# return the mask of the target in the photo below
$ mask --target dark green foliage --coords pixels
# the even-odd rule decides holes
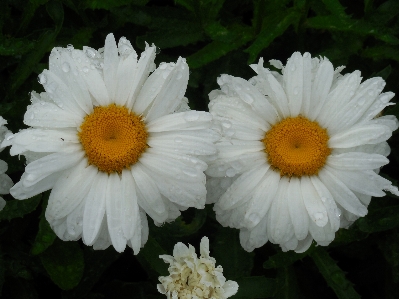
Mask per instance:
[[[39,255],[45,269],[53,282],[59,286],[62,290],[70,290],[78,285],[82,277],[84,269],[84,264],[83,253],[78,243],[74,242],[62,242],[61,240],[57,239],[45,252]]]
[[[53,47],[71,44],[77,49],[87,46],[95,48],[103,47],[105,36],[112,31],[117,40],[123,36],[130,40],[139,55],[146,43],[155,44],[159,49],[155,63],[176,61],[179,56],[187,58],[190,69],[190,79],[186,93],[191,107],[200,110],[207,110],[209,92],[217,88],[216,78],[224,73],[248,79],[255,75],[247,63],[255,63],[263,56],[267,68],[269,59],[279,59],[284,63],[294,51],[309,52],[314,56],[327,56],[335,66],[346,65],[344,73],[360,70],[364,80],[373,76],[380,76],[388,82],[384,91],[399,92],[399,0],[173,0],[0,0],[0,115],[8,120],[8,128],[15,132],[26,127],[22,121],[32,91],[43,92],[43,87],[37,83],[37,76],[48,67],[49,54]],[[96,251],[79,241],[61,242],[51,229],[44,216],[48,197],[47,193],[25,200],[14,200],[11,195],[4,195],[8,205],[0,212],[0,298],[43,298],[47,297],[68,299],[139,298],[166,298],[156,290],[159,275],[167,275],[168,265],[158,258],[163,254],[172,255],[174,245],[178,242],[194,245],[198,254],[201,237],[208,236],[210,243],[210,254],[223,269],[226,279],[238,281],[240,288],[235,298],[392,298],[399,299],[399,198],[388,194],[383,198],[372,198],[367,217],[360,219],[347,229],[340,229],[328,248],[314,246],[304,253],[282,252],[279,247],[269,243],[251,253],[244,251],[240,244],[238,230],[224,227],[217,223],[210,204],[203,210],[189,209],[173,222],[157,227],[149,217],[150,235],[148,241],[136,257],[129,247],[121,255],[111,247],[106,250]],[[382,175],[397,184],[399,156],[399,135],[395,133],[389,141],[392,151],[389,157],[391,162],[380,171]],[[23,158],[9,157],[6,148],[0,155],[9,165],[8,173],[14,182],[18,181],[26,165]],[[399,115],[399,105],[389,107],[382,113]]]
[[[263,276],[253,276],[251,277],[246,277],[240,278],[236,280],[239,285],[239,289],[234,298],[268,298],[273,297],[276,287],[276,280],[274,279],[267,278]]]
[[[361,298],[357,292],[354,289],[351,283],[346,279],[345,274],[338,266],[335,261],[331,258],[325,249],[319,247],[312,252],[311,256],[314,262],[323,276],[327,283],[334,291],[338,298],[343,299],[350,299]]]
[[[38,195],[28,200],[14,200],[8,201],[6,205],[2,211],[0,211],[0,220],[10,220],[18,217],[22,217],[26,214],[30,213],[35,210],[39,203],[42,197],[42,195]]]

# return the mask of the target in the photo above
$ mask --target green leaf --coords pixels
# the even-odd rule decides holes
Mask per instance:
[[[56,26],[56,34],[58,34],[62,27],[62,26],[64,19],[64,14],[63,5],[61,2],[54,0],[50,1],[46,4],[46,9],[49,15],[53,20]]]
[[[399,231],[395,231],[390,234],[388,234],[384,240],[378,244],[380,249],[382,252],[386,260],[391,266],[393,279],[396,284],[399,283],[399,241],[398,243],[399,237]]]
[[[142,6],[146,5],[149,1],[150,0],[84,0],[82,4],[83,7],[93,9],[103,9],[108,10],[125,5],[133,5]]]
[[[179,217],[168,225],[167,228],[169,234],[175,237],[179,237],[188,236],[193,234],[197,232],[204,224],[206,220],[207,215],[205,210],[201,210],[197,209],[196,208],[194,218],[192,219],[190,223],[186,223],[182,218],[181,216]]]
[[[153,299],[157,298],[161,299],[165,299],[165,295],[160,294],[157,290],[156,286],[151,282],[125,282],[117,280],[114,280],[107,283],[101,287],[103,295],[107,298],[130,299]]]
[[[291,299],[298,298],[298,291],[297,280],[295,274],[295,273],[292,267],[283,267],[278,269],[277,276],[277,285],[276,290],[275,299]]]
[[[83,276],[78,286],[64,295],[63,299],[88,298],[88,294],[93,287],[99,280],[108,267],[119,257],[120,257],[120,253],[116,252],[112,246],[110,248],[103,250],[94,250],[90,247],[85,246],[83,250],[84,250],[84,260],[85,264]]]
[[[390,33],[389,34],[389,29],[380,28],[373,24],[360,20],[346,19],[342,19],[336,16],[330,15],[332,16],[318,16],[311,18],[306,21],[306,25],[311,28],[319,29],[338,30],[336,31],[350,32],[365,36],[370,35],[385,42],[389,44],[395,45],[399,45],[399,38]]]
[[[41,193],[29,199],[23,200],[15,200],[7,201],[6,205],[2,211],[0,211],[0,220],[10,220],[16,218],[21,218],[25,215],[35,210],[39,203],[42,197]]]
[[[148,240],[144,247],[139,252],[138,256],[145,259],[147,263],[151,266],[151,268],[155,270],[159,275],[166,276],[169,274],[168,270],[168,264],[167,264],[158,256],[168,254],[159,244],[155,239],[150,236],[149,236]]]
[[[273,40],[284,33],[292,23],[293,24],[297,22],[302,15],[294,9],[290,9],[285,11],[284,13],[277,13],[265,19],[262,25],[262,29],[251,46],[246,49],[245,52],[249,53],[249,58],[248,63],[251,63],[255,61],[259,53],[264,49],[268,47]]]
[[[21,38],[14,38],[10,37],[10,38],[2,36],[1,38],[0,36],[0,55],[5,56],[11,56],[22,55],[32,50],[35,44],[34,42],[27,39]]]
[[[65,242],[58,239],[45,251],[40,256],[43,265],[53,282],[58,285],[61,289],[66,290],[72,289],[78,285],[83,275],[84,265],[83,253],[77,242]]]
[[[390,206],[381,208],[371,211],[370,210],[368,215],[362,218],[358,219],[356,223],[360,230],[364,232],[370,233],[389,230],[399,226],[399,206]]]
[[[322,0],[328,10],[333,14],[341,18],[349,18],[349,17],[345,12],[345,7],[344,7],[340,4],[339,0]]]
[[[165,26],[159,26],[157,29],[149,31],[146,35],[141,36],[137,38],[137,43],[142,45],[146,42],[151,44],[154,43],[158,47],[162,49],[173,48],[179,46],[184,46],[195,43],[203,39],[203,35],[202,30],[198,23],[187,20],[168,19],[170,20],[166,22],[169,24]]]
[[[270,256],[268,260],[264,262],[263,267],[266,269],[285,267],[289,266],[297,261],[302,259],[307,256],[313,251],[315,247],[313,243],[312,245],[306,252],[302,253],[296,253],[292,251],[284,252],[280,252],[272,256]]]
[[[180,5],[184,7],[188,10],[192,12],[194,12],[195,8],[195,4],[194,1],[196,0],[174,0],[175,3]]]
[[[32,245],[31,252],[32,255],[36,255],[41,253],[47,249],[47,248],[53,244],[56,238],[56,234],[54,233],[45,217],[45,213],[48,202],[48,198],[47,200],[43,200],[42,205],[42,211],[40,217],[39,225],[39,229],[37,234],[35,240]]]
[[[217,231],[215,235],[215,241],[210,245],[211,249],[211,255],[216,259],[217,263],[223,267],[223,273],[225,277],[229,280],[234,279],[238,277],[242,277],[249,276],[253,267],[253,260],[254,254],[245,251],[240,244],[239,239],[239,232],[234,229],[220,227]]]
[[[349,243],[362,240],[368,237],[369,234],[362,231],[355,225],[353,225],[348,229],[346,229],[342,228],[337,231],[335,237],[334,241],[330,244],[330,247],[338,246]]]
[[[387,59],[395,60],[395,61],[399,62],[399,51],[397,48],[386,46],[378,46],[374,47],[367,48],[360,54],[365,57],[371,58],[376,60]]]
[[[239,286],[237,294],[232,298],[238,298],[242,297],[247,298],[266,298],[273,297],[276,289],[276,279],[267,278],[263,276],[252,276],[248,277],[239,278],[235,280]]]
[[[5,269],[4,256],[2,252],[0,250],[0,297],[2,293],[2,289],[5,281]]]
[[[234,37],[231,42],[227,43],[218,41],[214,41],[210,43],[203,48],[198,51],[187,58],[187,62],[192,69],[198,68],[207,64],[223,56],[232,51],[237,49],[242,46],[243,46],[253,39],[253,32],[251,28],[246,26],[238,25],[230,29],[230,32]]]
[[[387,80],[391,73],[392,73],[392,69],[391,65],[389,65],[380,71],[374,74],[372,74],[372,77],[380,77],[384,79],[385,80]]]
[[[390,0],[382,3],[378,8],[371,11],[370,20],[371,21],[376,24],[383,25],[387,24],[390,21],[396,16],[399,14],[399,1],[395,0]]]
[[[359,294],[355,291],[350,281],[346,279],[344,272],[338,267],[336,263],[329,255],[326,250],[318,246],[310,255],[324,278],[329,286],[332,288],[339,299],[355,299],[360,298]]]

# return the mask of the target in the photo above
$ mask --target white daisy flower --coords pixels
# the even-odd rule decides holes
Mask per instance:
[[[77,50],[70,46],[66,48],[54,48],[49,58],[49,70],[44,70],[39,79],[46,92],[39,94],[32,92],[32,102],[24,117],[24,123],[30,127],[6,138],[4,145],[11,145],[10,155],[26,155],[28,163],[20,181],[11,190],[11,194],[17,199],[25,199],[52,188],[45,217],[61,240],[77,240],[81,238],[86,245],[92,245],[96,249],[105,249],[111,244],[121,253],[128,244],[137,254],[148,238],[147,213],[159,225],[177,218],[181,211],[191,207],[204,208],[206,194],[204,170],[208,167],[203,158],[216,153],[213,142],[220,137],[210,130],[212,117],[208,112],[189,111],[185,93],[190,72],[184,58],[179,58],[176,63],[162,63],[154,72],[155,46],[147,46],[139,58],[128,40],[122,37],[117,47],[113,34],[106,36],[104,48],[97,50],[87,47]]]
[[[4,173],[7,171],[8,167],[7,163],[5,161],[1,160],[0,161],[0,194],[8,194],[10,190],[10,189],[13,185],[11,178],[7,175]],[[8,123],[7,122],[4,118],[0,116],[0,145],[6,135],[12,133],[4,126]],[[3,209],[6,204],[6,202],[0,195],[0,211]],[[0,146],[0,152],[4,150],[4,147]]]
[[[366,215],[371,196],[381,197],[385,195],[384,190],[399,194],[397,187],[392,186],[390,181],[378,175],[379,168],[390,161],[386,158],[391,150],[386,141],[398,127],[398,120],[392,115],[376,117],[386,106],[393,105],[390,101],[394,95],[392,92],[380,93],[386,84],[382,78],[376,77],[363,82],[359,71],[344,75],[340,74],[342,67],[335,70],[327,58],[311,58],[309,53],[302,54],[295,52],[284,67],[281,62],[273,60],[271,64],[280,70],[282,74],[264,68],[262,59],[252,67],[258,75],[248,80],[223,74],[217,81],[221,88],[210,93],[210,110],[224,137],[217,144],[220,156],[206,171],[212,178],[208,181],[209,203],[218,201],[214,208],[219,222],[224,225],[241,229],[240,240],[243,247],[249,252],[269,241],[280,245],[283,250],[302,252],[308,249],[313,239],[320,245],[328,245],[333,239],[337,230]]]
[[[193,246],[189,245],[189,247],[180,242],[175,245],[173,252],[173,256],[167,255],[159,255],[163,260],[170,265],[168,269],[170,274],[169,276],[162,276],[158,278],[160,282],[157,286],[159,292],[166,295],[168,299],[199,299],[203,298],[212,299],[222,299],[230,297],[237,293],[238,289],[238,284],[234,281],[227,281],[223,274],[223,269],[220,265],[216,267],[216,260],[209,256],[209,238],[203,237],[200,244],[200,257],[198,258]]]

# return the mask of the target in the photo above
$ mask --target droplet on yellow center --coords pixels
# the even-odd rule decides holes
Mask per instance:
[[[272,167],[279,171],[281,176],[292,176],[315,175],[324,165],[331,151],[328,147],[328,143],[329,137],[326,129],[321,128],[317,122],[313,122],[302,116],[298,116],[293,118],[289,117],[274,125],[265,135],[263,141],[265,145],[265,152],[267,153],[268,161]]]
[[[81,126],[78,135],[87,157],[90,164],[97,166],[100,171],[111,173],[116,172],[121,173],[123,169],[128,168],[137,162],[140,156],[148,146],[147,141],[148,134],[144,123],[141,117],[130,111],[125,107],[112,104],[105,107],[95,107],[93,113],[86,116]]]

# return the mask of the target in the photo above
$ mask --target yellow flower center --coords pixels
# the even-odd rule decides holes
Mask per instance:
[[[97,166],[100,171],[111,173],[116,172],[121,173],[123,169],[128,168],[137,162],[140,156],[148,146],[147,141],[148,134],[144,123],[141,117],[130,111],[125,107],[112,104],[105,107],[95,107],[93,113],[86,116],[81,126],[78,135],[87,157],[90,164]]]
[[[265,135],[264,142],[269,164],[280,172],[281,177],[286,175],[290,177],[293,176],[314,175],[323,167],[331,151],[328,147],[328,143],[329,137],[326,129],[321,128],[317,122],[313,122],[302,116],[298,116],[293,118],[289,117],[274,125]]]

